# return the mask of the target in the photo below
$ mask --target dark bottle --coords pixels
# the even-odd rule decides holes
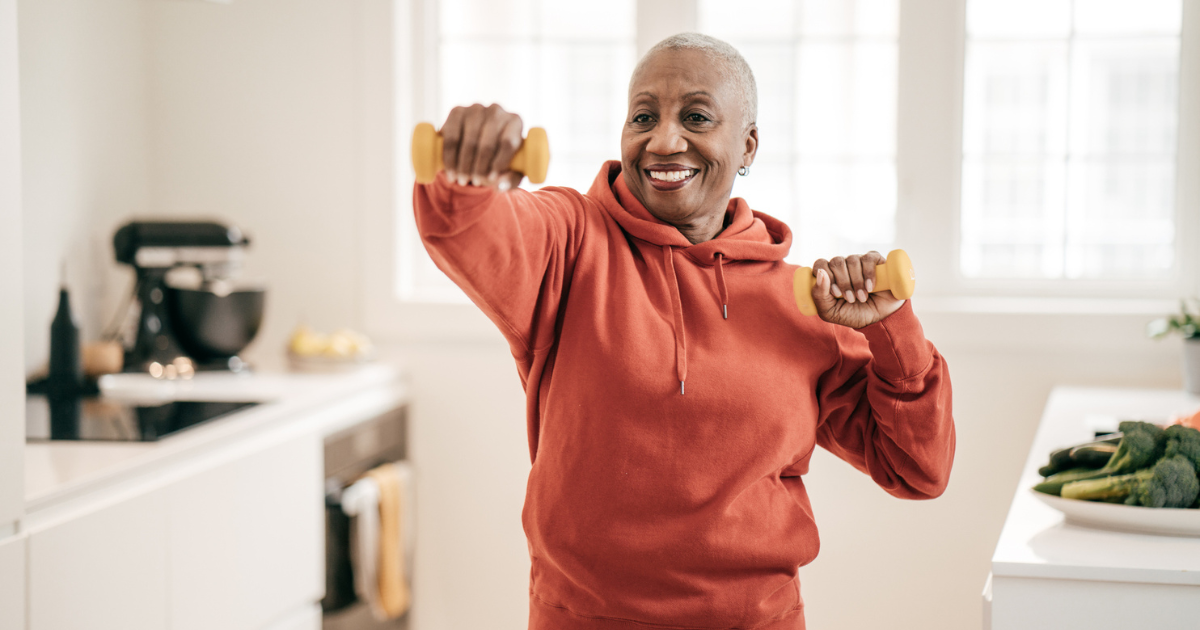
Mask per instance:
[[[50,439],[70,439],[78,437],[80,426],[81,397],[84,383],[81,359],[79,330],[72,315],[68,291],[64,287],[60,289],[60,299],[57,312],[51,326],[49,371],[45,390],[50,410]]]
[[[78,391],[83,387],[83,370],[81,360],[79,329],[76,325],[71,311],[69,295],[67,290],[64,286],[60,291],[57,313],[51,325],[48,383],[52,389],[71,390]]]

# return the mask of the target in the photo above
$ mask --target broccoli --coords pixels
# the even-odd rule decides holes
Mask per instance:
[[[1173,425],[1166,428],[1164,433],[1166,440],[1165,457],[1182,456],[1190,462],[1196,470],[1200,472],[1200,430],[1180,425]]]
[[[1141,470],[1135,473],[1069,483],[1062,487],[1061,494],[1064,498],[1103,501],[1114,501],[1124,498],[1125,504],[1159,508],[1189,508],[1200,493],[1200,480],[1192,463],[1182,456],[1163,457],[1153,468]]]
[[[1037,491],[1058,496],[1065,484],[1079,481],[1090,480],[1133,472],[1151,465],[1161,457],[1165,448],[1166,439],[1162,428],[1154,424],[1136,421],[1124,421],[1119,424],[1123,436],[1117,449],[1104,467],[1094,470],[1072,470],[1052,475],[1033,487]]]

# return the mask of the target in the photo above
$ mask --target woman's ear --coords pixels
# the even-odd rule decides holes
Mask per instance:
[[[755,123],[751,123],[748,128],[745,135],[745,150],[743,160],[743,165],[749,167],[753,162],[756,155],[758,144],[758,140],[757,127]]]

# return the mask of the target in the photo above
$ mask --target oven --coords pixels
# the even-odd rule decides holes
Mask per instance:
[[[321,603],[323,612],[323,630],[407,630],[412,608],[396,620],[376,621],[366,602],[355,595],[353,568],[351,560],[351,530],[356,523],[342,511],[341,492],[368,471],[382,464],[393,462],[407,463],[407,406],[399,406],[375,417],[328,436],[324,440],[326,553],[326,594]],[[410,485],[403,494],[410,499],[404,504],[405,520],[409,525],[404,530],[409,541],[405,546],[405,575],[411,588],[412,565],[412,489]]]

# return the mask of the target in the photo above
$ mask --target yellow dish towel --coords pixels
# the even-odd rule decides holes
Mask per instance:
[[[401,512],[406,506],[402,505],[403,496],[400,474],[395,464],[388,463],[371,470],[366,475],[379,486],[379,550],[377,570],[379,599],[380,606],[388,619],[396,619],[405,613],[411,604],[411,596],[404,572],[404,554],[401,549],[403,538]]]

